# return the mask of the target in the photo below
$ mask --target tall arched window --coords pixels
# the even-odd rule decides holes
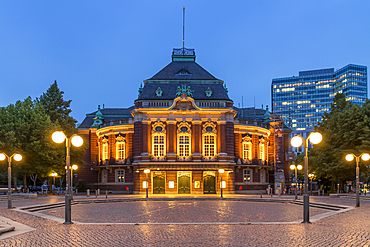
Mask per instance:
[[[116,137],[116,160],[119,161],[124,161],[126,157],[126,144],[124,134],[123,136],[120,132]]]
[[[186,160],[190,158],[191,154],[191,131],[190,124],[185,122],[181,122],[183,123],[178,124],[177,133],[177,153],[179,160]]]
[[[205,159],[211,159],[211,160],[215,158],[217,153],[216,146],[216,141],[217,133],[215,124],[211,122],[208,122],[203,125],[202,135],[203,143],[203,155]]]
[[[166,133],[165,124],[161,122],[157,121],[159,122],[155,122],[152,126],[152,154],[154,159],[163,159],[166,154]]]
[[[108,159],[109,157],[109,152],[108,137],[104,136],[102,142],[103,143],[102,148],[102,160],[104,161]]]
[[[242,156],[243,160],[252,160],[252,144],[251,140],[252,140],[250,136],[247,136],[243,138],[242,145]]]
[[[265,141],[262,137],[259,142],[259,159],[263,161],[265,161]]]

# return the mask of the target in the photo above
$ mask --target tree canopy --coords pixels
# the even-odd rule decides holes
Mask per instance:
[[[370,131],[369,127],[370,109],[370,102],[367,100],[362,106],[346,101],[345,94],[336,94],[329,113],[325,113],[320,124],[314,129],[323,135],[323,139],[321,143],[315,146],[309,153],[309,170],[315,174],[318,178],[336,183],[339,181],[350,181],[355,179],[355,161],[349,162],[345,160],[345,155],[351,153],[355,154],[356,156],[360,155],[364,152],[370,152]],[[368,175],[364,161],[360,161],[361,167],[360,171],[366,176]]]

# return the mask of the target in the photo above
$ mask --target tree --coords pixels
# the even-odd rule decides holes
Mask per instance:
[[[309,170],[316,173],[314,174],[323,181],[329,181],[333,191],[336,184],[348,180],[354,180],[355,172],[355,164],[348,163],[344,158],[347,153],[353,153],[359,155],[363,152],[369,152],[370,148],[370,144],[369,140],[370,136],[369,126],[370,108],[370,103],[367,101],[362,107],[356,104],[353,104],[347,101],[344,94],[337,94],[331,106],[331,111],[324,114],[322,121],[315,129],[323,135],[323,141],[312,149],[309,153]],[[363,171],[366,168],[362,167]]]
[[[44,109],[46,114],[49,115],[51,121],[53,125],[60,126],[64,133],[69,136],[77,132],[75,125],[77,121],[68,115],[73,111],[70,108],[70,104],[72,100],[64,101],[63,96],[64,92],[59,90],[56,80],[54,82],[49,88],[46,93],[44,93],[36,100],[41,103]]]

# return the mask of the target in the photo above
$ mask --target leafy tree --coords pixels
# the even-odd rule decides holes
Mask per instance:
[[[355,176],[355,166],[354,162],[347,162],[344,158],[346,154],[351,153],[359,155],[363,152],[369,152],[370,148],[370,144],[369,140],[370,136],[369,124],[370,110],[370,103],[367,101],[362,107],[356,104],[353,104],[347,101],[344,94],[337,94],[331,106],[331,111],[324,114],[322,121],[315,129],[323,135],[323,141],[312,149],[309,153],[309,168],[310,172],[314,172],[317,177],[323,181],[330,182],[333,191],[336,183],[341,183],[347,180],[354,180]],[[363,165],[363,172],[365,168]]]

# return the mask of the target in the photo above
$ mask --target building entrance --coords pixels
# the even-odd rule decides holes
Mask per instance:
[[[191,172],[178,172],[178,194],[190,194],[191,192],[190,187],[191,189]]]
[[[165,194],[165,172],[153,172],[153,194]]]
[[[204,172],[203,177],[203,193],[206,194],[216,194],[216,179],[215,172]]]

